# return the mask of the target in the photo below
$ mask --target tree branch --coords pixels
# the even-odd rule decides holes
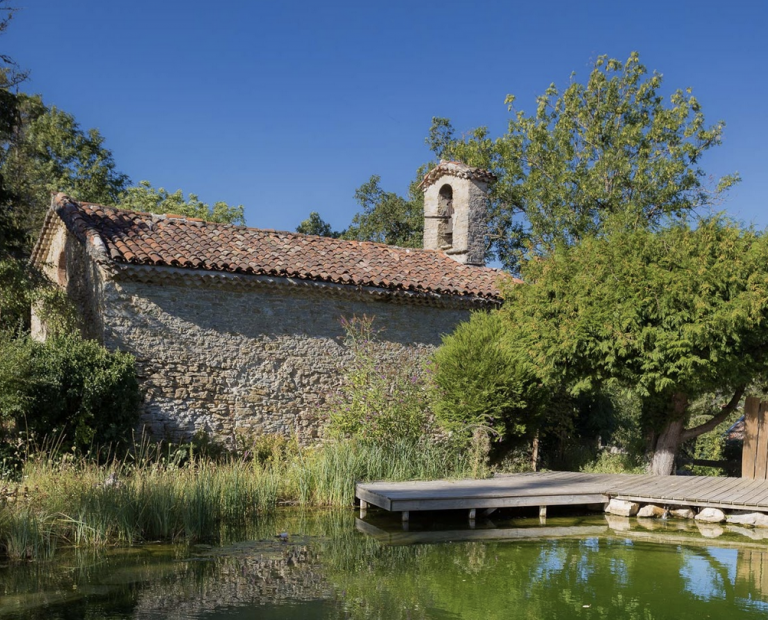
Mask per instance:
[[[712,430],[725,420],[737,407],[745,390],[746,386],[739,386],[730,401],[722,407],[720,412],[705,423],[690,429],[686,429],[681,436],[681,441],[686,441],[697,437],[702,434]]]

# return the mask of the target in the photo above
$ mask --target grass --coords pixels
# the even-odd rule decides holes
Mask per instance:
[[[113,459],[106,466],[68,455],[56,457],[45,451],[28,456],[23,467],[22,482],[14,488],[6,488],[0,509],[0,551],[13,560],[50,558],[60,546],[92,548],[152,541],[216,541],[224,528],[242,527],[270,513],[281,503],[305,506],[349,506],[353,503],[355,481],[379,479],[397,480],[471,476],[482,473],[466,454],[434,442],[396,442],[386,445],[344,440],[306,449],[281,440],[238,458],[215,459],[196,455],[182,462],[148,443],[140,445],[131,458]]]

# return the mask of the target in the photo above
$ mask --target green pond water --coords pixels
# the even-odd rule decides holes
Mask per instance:
[[[379,618],[383,619],[606,618],[639,619],[768,618],[768,541],[761,540],[761,532],[728,526],[703,527],[671,521],[638,525],[636,520],[607,519],[602,515],[550,518],[543,528],[537,519],[495,514],[472,530],[457,514],[454,519],[415,514],[406,533],[392,515],[372,514],[361,524],[351,511],[302,513],[286,510],[241,532],[222,532],[222,545],[152,545],[100,553],[61,551],[55,561],[0,565],[0,618],[47,619],[246,619]],[[275,537],[287,531],[287,542]]]

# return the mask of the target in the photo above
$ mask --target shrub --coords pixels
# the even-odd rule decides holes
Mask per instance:
[[[430,418],[429,405],[429,392],[426,388],[425,365],[427,361],[427,353],[382,341],[373,325],[373,318],[364,316],[349,320],[341,319],[346,334],[345,345],[352,350],[352,359],[345,367],[341,387],[330,399],[328,432],[331,436],[354,437],[367,440],[386,441],[405,439],[416,440],[427,432]]]
[[[137,422],[140,397],[133,356],[120,352],[110,353],[97,343],[72,334],[53,336],[45,342],[37,342],[28,337],[12,337],[6,333],[0,336],[0,414],[5,423],[15,423],[17,431],[34,436],[61,436],[61,448],[77,447],[85,450],[93,444],[108,444],[126,439]]]
[[[535,414],[537,393],[535,380],[516,360],[513,352],[509,347],[507,328],[501,315],[496,312],[478,312],[473,314],[468,322],[460,324],[452,334],[444,337],[442,345],[434,354],[433,378],[435,386],[434,409],[438,421],[451,431],[471,435],[474,429],[481,426],[491,429],[498,438],[508,435],[521,435],[525,433]]]

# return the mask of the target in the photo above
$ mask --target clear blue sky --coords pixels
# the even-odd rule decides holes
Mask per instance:
[[[17,0],[18,14],[0,42],[3,50],[32,72],[26,90],[43,94],[45,101],[74,114],[84,128],[98,127],[121,169],[135,182],[144,179],[167,189],[198,193],[204,201],[245,205],[248,225],[290,231],[314,209],[336,228],[345,227],[358,208],[352,193],[375,172],[386,189],[404,193],[418,166],[432,157],[424,142],[432,116],[448,116],[460,131],[487,124],[496,136],[506,128],[505,94],[516,94],[518,107],[532,113],[535,99],[550,83],[566,84],[572,71],[585,78],[594,59],[603,53],[623,60],[636,49],[647,68],[663,73],[667,90],[692,86],[709,121],[726,120],[725,143],[708,154],[702,165],[715,176],[738,171],[744,179],[722,207],[741,220],[768,227],[768,3],[763,0],[559,1],[324,2],[198,1]]]

